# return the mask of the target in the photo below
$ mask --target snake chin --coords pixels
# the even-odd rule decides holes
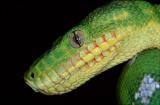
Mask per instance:
[[[35,92],[39,92],[39,91],[33,84],[33,83],[27,80],[25,80],[25,83],[32,88]]]

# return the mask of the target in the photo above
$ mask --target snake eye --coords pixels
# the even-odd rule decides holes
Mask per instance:
[[[84,43],[84,36],[82,31],[78,30],[74,31],[71,33],[70,39],[70,43],[72,47],[76,48],[80,48]]]

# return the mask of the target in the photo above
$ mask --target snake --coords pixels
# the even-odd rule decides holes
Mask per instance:
[[[70,92],[88,81],[92,78],[101,73],[108,70],[113,67],[122,63],[126,61],[129,61],[127,65],[124,68],[122,75],[120,76],[117,93],[119,97],[120,103],[123,105],[160,105],[160,101],[158,101],[160,97],[160,88],[159,90],[160,82],[160,5],[154,5],[146,1],[140,0],[115,0],[108,4],[100,7],[94,10],[90,13],[81,21],[76,25],[69,30],[62,36],[61,36],[54,42],[52,47],[36,60],[33,63],[29,68],[24,74],[24,80],[35,92],[39,92],[45,95],[59,95]]]

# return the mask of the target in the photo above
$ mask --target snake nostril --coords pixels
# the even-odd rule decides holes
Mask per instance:
[[[31,74],[32,79],[33,78],[35,77],[35,76],[33,72]]]

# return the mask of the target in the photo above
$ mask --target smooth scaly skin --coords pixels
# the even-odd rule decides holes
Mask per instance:
[[[117,88],[118,89],[117,93],[118,93],[119,100],[121,104],[119,105],[160,105],[160,50],[156,49],[150,49],[152,50],[147,50],[142,52],[137,55],[137,57],[130,61],[124,68],[121,76],[119,80],[119,84]],[[146,81],[146,82],[148,81],[150,83],[147,85],[142,85],[144,86],[141,90],[140,88],[143,78],[147,76],[150,76],[152,79]],[[141,94],[140,94],[137,96],[136,95],[136,93],[140,90]],[[142,102],[142,98],[139,98],[142,97],[148,100],[144,100],[144,102]],[[149,95],[151,96],[147,97],[144,96]],[[156,83],[158,85],[153,85]],[[153,89],[154,91],[152,92],[151,90]],[[147,90],[144,89],[147,88]]]
[[[63,36],[62,40],[56,41],[60,43],[54,44],[54,48],[48,51],[31,66],[29,71],[26,72],[24,78],[27,84],[35,90],[47,95],[52,95],[65,93],[70,91],[85,83],[89,79],[102,72],[131,58],[139,52],[149,48],[156,48],[160,49],[160,15],[159,10],[147,2],[143,1],[116,1],[107,6],[104,6],[95,10],[90,15],[77,26],[73,28],[69,31]],[[79,30],[83,33],[84,39],[84,43],[82,47],[78,48],[73,48],[70,43],[69,37],[74,30]]]

